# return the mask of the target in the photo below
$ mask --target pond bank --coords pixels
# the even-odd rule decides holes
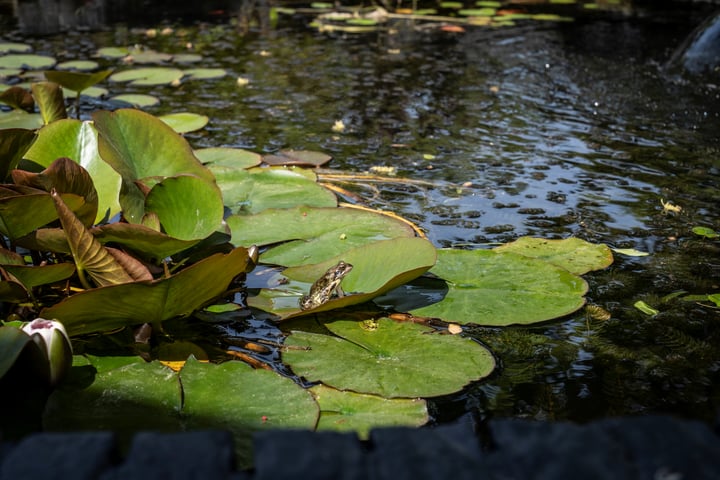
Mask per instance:
[[[369,442],[361,443],[354,434],[280,430],[263,432],[254,438],[255,469],[251,471],[238,471],[234,466],[232,437],[228,432],[210,431],[173,434],[141,433],[135,436],[129,453],[122,459],[112,433],[46,433],[29,436],[16,446],[0,443],[0,479],[41,479],[186,478],[243,479],[290,478],[375,479],[498,478],[546,479],[558,480],[582,478],[605,479],[720,479],[720,437],[704,423],[663,416],[647,416],[606,419],[582,425],[509,419],[498,419],[483,425],[471,425],[468,420],[431,429],[390,428],[373,430]]]

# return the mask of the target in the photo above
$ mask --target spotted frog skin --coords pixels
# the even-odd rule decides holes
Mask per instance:
[[[304,311],[314,309],[328,302],[336,293],[339,298],[344,295],[340,285],[342,279],[352,270],[353,265],[341,261],[329,269],[323,276],[313,283],[308,294],[304,296],[300,299],[300,309]]]

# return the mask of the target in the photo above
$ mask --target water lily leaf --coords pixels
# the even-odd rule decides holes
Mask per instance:
[[[164,115],[157,117],[179,133],[185,133],[199,130],[205,127],[209,121],[208,116],[187,112],[178,112]]]
[[[248,297],[248,304],[254,307],[266,310],[279,315],[284,319],[334,309],[365,302],[381,294],[419,277],[434,265],[436,258],[436,250],[429,241],[418,238],[398,238],[390,240],[375,242],[345,251],[340,255],[317,264],[289,268],[282,272],[287,278],[306,283],[300,287],[291,283],[278,290],[264,290],[260,298]],[[307,294],[313,282],[324,275],[327,270],[341,260],[354,266],[343,280],[341,285],[347,295],[334,298],[313,309],[303,311],[299,309],[300,296]]]
[[[1,102],[15,109],[19,109],[30,112],[34,109],[35,102],[30,92],[22,87],[14,86],[7,89],[0,94],[0,102]]]
[[[706,238],[713,239],[720,237],[720,233],[719,233],[708,227],[697,226],[692,228],[692,232],[698,235],[702,236]]]
[[[108,90],[104,88],[95,86],[91,86],[81,92],[81,96],[93,98],[98,99],[105,97],[109,94]],[[76,99],[78,94],[79,93],[72,90],[67,90],[63,89],[63,94],[66,99]]]
[[[36,135],[33,131],[25,129],[2,129],[0,132],[0,181],[4,180],[12,169],[16,168],[19,162],[35,140]]]
[[[371,212],[347,208],[321,208],[295,207],[297,208],[268,210],[255,215],[232,215],[225,220],[232,230],[232,244],[245,246],[256,245],[260,246],[283,242],[287,242],[262,253],[261,260],[265,263],[287,266],[293,266],[316,263],[335,257],[352,248],[377,241],[403,237],[414,237],[414,231],[406,224],[390,217]]]
[[[151,68],[138,68],[115,73],[109,77],[109,80],[115,82],[130,82],[130,85],[143,86],[168,85],[175,81],[179,81],[184,75],[183,71],[179,69],[167,67],[155,67]]]
[[[171,61],[174,57],[172,55],[152,50],[136,50],[130,52],[129,56],[124,59],[129,63],[158,64],[159,64]]]
[[[400,398],[390,399],[372,395],[342,391],[321,384],[311,387],[310,391],[320,406],[320,417],[317,427],[317,431],[336,431],[345,432],[352,431],[356,432],[361,440],[367,440],[371,429],[396,426],[417,427],[424,425],[428,420],[427,403],[422,399],[406,399]]]
[[[164,230],[169,236],[184,240],[199,240],[207,237],[215,231],[220,228],[223,218],[223,201],[221,192],[215,183],[192,175],[182,175],[167,178],[153,187],[146,199],[145,211],[156,213]]]
[[[212,164],[212,166],[222,166],[240,169],[247,169],[259,165],[262,160],[262,156],[254,152],[238,148],[222,147],[212,147],[199,149],[194,151],[196,157],[205,164]]]
[[[395,322],[385,317],[378,320],[355,321],[351,320],[337,320],[324,324],[335,335],[327,335],[295,330],[286,338],[285,344],[296,348],[286,349],[282,354],[282,360],[292,368],[294,373],[311,381],[319,381],[336,389],[375,394],[388,398],[403,397],[430,397],[449,394],[460,390],[469,383],[486,377],[495,369],[495,361],[491,352],[472,339],[454,335],[432,335],[429,328],[416,324]]]
[[[124,102],[132,105],[136,107],[149,107],[154,106],[160,103],[160,98],[151,95],[141,94],[120,94],[122,95],[117,95],[110,98],[111,102],[112,101]]]
[[[81,92],[94,85],[106,79],[114,71],[110,70],[106,70],[90,73],[56,71],[51,70],[44,72],[45,77],[50,81],[58,84],[65,88],[77,92]]]
[[[252,368],[241,362],[227,362],[219,365],[202,363],[191,357],[180,372],[184,395],[183,417],[189,429],[221,429],[232,431],[241,464],[249,467],[253,432],[270,429],[314,429],[319,415],[319,408],[309,392],[291,380],[273,371]]]
[[[551,240],[539,238],[523,237],[496,248],[497,252],[513,252],[530,257],[539,258],[561,267],[577,275],[581,275],[590,271],[603,269],[613,263],[613,257],[610,248],[603,244],[593,244],[577,238],[570,238],[558,240]]]
[[[48,400],[43,417],[44,428],[51,431],[66,430],[111,430],[126,442],[136,433],[143,430],[179,430],[181,423],[179,416],[182,400],[178,376],[168,368],[156,361],[148,363],[137,357],[91,357],[83,362],[75,355],[74,364],[66,381],[61,387],[55,390]]]
[[[120,212],[119,196],[121,181],[120,175],[101,158],[98,151],[98,134],[94,127],[92,122],[69,119],[63,119],[43,127],[38,133],[38,139],[24,157],[46,167],[58,158],[66,157],[75,161],[89,173],[96,190],[98,206],[96,217],[93,223],[97,223],[106,217],[111,218]]]
[[[110,59],[117,59],[122,58],[126,56],[130,53],[129,49],[124,47],[102,47],[97,52],[97,56]]]
[[[264,168],[256,168],[245,170],[225,167],[211,164],[209,168],[215,175],[223,193],[224,203],[236,213],[257,213],[270,208],[287,208],[303,205],[319,207],[333,207],[337,205],[337,200],[334,194],[316,183],[315,178],[308,178],[305,172],[280,167]]]
[[[97,69],[99,66],[97,62],[90,60],[74,60],[59,63],[54,67],[61,70],[70,70],[89,71]]]
[[[0,194],[0,231],[10,239],[15,240],[28,234],[41,227],[57,219],[57,213],[52,199],[48,193],[40,190],[33,189],[35,193],[17,194],[10,194],[4,193]],[[62,194],[63,199],[70,209],[79,209],[84,203],[83,197],[71,194]],[[29,216],[27,212],[34,212]]]
[[[75,271],[75,266],[70,263],[60,263],[56,264],[37,266],[15,265],[3,265],[3,268],[19,280],[25,288],[30,289],[42,285],[51,284],[69,278]]]
[[[635,302],[633,306],[640,311],[646,314],[647,315],[654,316],[658,314],[659,312],[658,310],[652,307],[645,302],[641,300],[636,302]]]
[[[514,324],[529,324],[548,320],[572,313],[584,305],[584,295],[589,287],[583,279],[561,268],[544,261],[509,252],[499,252],[483,250],[469,251],[444,249],[438,251],[438,260],[431,272],[447,281],[449,288],[446,297],[441,302],[411,311],[414,315],[434,317],[462,324],[470,322],[483,325],[502,326]]]
[[[231,281],[246,269],[248,261],[247,249],[237,248],[229,253],[212,255],[182,270],[173,276],[151,282],[131,283],[92,289],[77,293],[58,303],[42,310],[41,315],[45,318],[54,318],[64,324],[70,336],[74,335],[110,330],[121,327],[141,323],[158,323],[180,316],[185,316],[213,301],[226,291]]]
[[[54,190],[61,194],[69,193],[84,197],[84,205],[73,212],[84,225],[92,225],[97,213],[97,194],[92,179],[87,171],[81,166],[67,158],[61,157],[52,162],[46,169],[39,173],[34,173],[21,170],[15,170],[11,173],[15,184],[44,190],[48,192]]]
[[[475,9],[462,9],[458,11],[458,14],[464,16],[474,16],[489,17],[494,16],[496,12],[496,8],[479,8]]]
[[[263,162],[272,165],[285,165],[308,166],[317,167],[329,162],[332,158],[331,156],[321,152],[308,151],[284,150],[272,155],[267,155],[263,156]]]
[[[9,112],[0,112],[0,129],[15,128],[29,129],[33,130],[39,128],[43,125],[43,117],[38,113],[30,113],[16,109]]]
[[[51,82],[40,82],[31,84],[32,92],[45,124],[48,124],[54,121],[62,119],[67,117],[65,106],[65,102],[61,88],[58,84]]]
[[[216,79],[224,77],[227,73],[225,69],[219,68],[196,68],[194,69],[188,69],[184,70],[185,76],[190,80],[205,80]]]
[[[98,286],[114,285],[131,282],[134,280],[123,267],[93,235],[89,233],[86,227],[64,203],[57,192],[53,190],[51,195],[55,203],[59,218],[66,235],[80,278],[86,288],[89,288],[85,280],[84,274],[86,271]]]
[[[93,228],[90,232],[103,244],[110,243],[121,245],[125,248],[151,261],[159,261],[174,254],[187,249],[198,243],[196,240],[181,240],[139,224],[117,223],[112,223]]]
[[[166,177],[184,174],[194,175],[211,182],[215,181],[212,173],[201,164],[195,157],[189,144],[166,124],[152,115],[133,109],[121,109],[114,112],[96,111],[93,115],[95,126],[98,131],[98,149],[101,157],[117,171],[123,178],[120,201],[125,218],[132,223],[140,223],[145,215],[144,208],[145,196],[135,182],[150,177]]]
[[[33,70],[43,69],[52,67],[57,62],[54,58],[46,56],[31,54],[11,54],[0,57],[0,68],[19,68]]]
[[[172,57],[173,62],[178,63],[193,63],[201,61],[203,59],[202,55],[198,54],[188,53],[182,54],[174,54]]]
[[[3,54],[11,52],[22,53],[31,51],[33,49],[29,44],[10,42],[0,42],[0,54]]]
[[[612,252],[613,251],[620,254],[635,257],[639,257],[648,256],[651,254],[650,253],[637,250],[638,249],[626,248],[612,248]]]
[[[12,303],[19,303],[27,300],[29,295],[27,290],[20,282],[13,278],[0,280],[0,301]],[[0,268],[0,277],[6,277],[6,274],[2,268]]]

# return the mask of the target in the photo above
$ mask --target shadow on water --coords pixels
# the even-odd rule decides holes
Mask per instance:
[[[187,136],[194,147],[231,146],[271,153],[282,148],[321,150],[334,155],[333,168],[362,171],[377,165],[397,167],[398,175],[435,182],[433,188],[387,184],[371,203],[406,216],[424,228],[435,245],[473,247],[529,235],[556,238],[573,236],[650,253],[643,258],[616,254],[616,262],[605,271],[588,275],[588,301],[610,312],[610,319],[596,320],[584,311],[540,326],[474,330],[474,334],[497,354],[503,366],[492,378],[457,395],[434,401],[435,419],[443,422],[472,411],[488,416],[514,416],[585,421],[602,416],[648,412],[669,412],[710,421],[714,418],[720,397],[718,371],[720,364],[720,313],[702,303],[667,297],[678,291],[701,295],[720,289],[720,246],[691,232],[695,225],[720,230],[718,195],[720,183],[719,91],[711,78],[686,76],[663,67],[701,19],[695,6],[672,11],[645,9],[628,14],[582,15],[568,23],[530,23],[499,29],[472,28],[461,34],[417,29],[411,24],[398,24],[394,30],[364,35],[322,35],[305,27],[306,19],[285,20],[267,37],[238,37],[230,27],[219,25],[188,27],[182,41],[165,38],[149,39],[127,30],[37,39],[38,50],[64,52],[70,59],[106,45],[142,43],[167,51],[191,41],[206,58],[206,66],[226,67],[234,75],[219,82],[153,91],[164,99],[151,113],[191,110],[210,116],[209,128]],[[661,311],[650,317],[633,306],[640,299]],[[661,199],[682,207],[681,213],[664,212]],[[346,126],[343,134],[331,131],[337,119]],[[236,77],[248,78],[248,87],[237,88]]]

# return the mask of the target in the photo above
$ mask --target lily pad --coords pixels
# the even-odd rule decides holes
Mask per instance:
[[[97,99],[105,97],[109,94],[108,90],[104,88],[95,86],[91,86],[81,92],[81,96],[93,98]],[[77,96],[77,92],[72,90],[67,89],[63,89],[63,95],[68,99],[75,99]]]
[[[529,324],[548,320],[572,313],[582,307],[585,302],[584,296],[588,288],[587,283],[581,278],[545,261],[509,252],[499,252],[483,250],[470,251],[445,249],[439,250],[437,263],[431,272],[448,282],[449,290],[441,302],[411,311],[416,316],[438,317],[448,321],[495,326],[503,326],[515,324]]]
[[[255,168],[248,170],[232,168],[212,164],[207,167],[214,173],[218,183],[223,192],[224,203],[235,213],[257,213],[272,208],[280,208],[284,209],[304,205],[319,207],[335,207],[338,201],[332,192],[317,184],[314,177],[309,179],[305,172],[280,167],[262,168]]]
[[[372,212],[348,208],[319,208],[297,207],[296,208],[268,210],[255,215],[230,215],[226,220],[232,231],[232,244],[246,246],[255,245],[259,246],[287,242],[268,250],[261,255],[261,262],[278,265],[291,266],[318,263],[358,246],[382,240],[403,237],[414,237],[415,233],[410,226],[393,218]]]
[[[179,113],[174,113],[163,115],[158,118],[168,125],[174,130],[179,133],[185,133],[199,130],[205,127],[209,121],[208,116],[187,112],[177,112]]]
[[[247,169],[259,165],[263,159],[261,155],[244,149],[224,147],[212,147],[208,148],[198,149],[194,151],[196,157],[205,164],[210,164],[213,166],[222,166],[240,169]]]
[[[176,177],[169,177],[154,186],[147,195],[145,211],[156,213],[164,230],[169,236],[183,240],[200,240],[207,237],[220,227],[223,219],[223,202],[220,190],[214,183],[193,175],[181,175]]]
[[[117,95],[110,98],[111,101],[118,101],[125,102],[132,105],[136,107],[149,107],[154,106],[160,103],[160,99],[156,97],[151,95],[141,94],[120,94],[122,95]]]
[[[184,395],[183,417],[189,429],[218,429],[229,430],[233,433],[237,452],[241,455],[240,464],[250,466],[252,447],[252,433],[261,430],[281,428],[286,429],[314,429],[319,415],[319,407],[308,391],[299,386],[290,379],[268,370],[256,370],[241,362],[228,362],[218,365],[201,363],[191,357],[180,372]]]
[[[202,55],[198,54],[190,53],[184,53],[182,54],[174,54],[172,58],[173,62],[178,63],[193,63],[201,61],[203,59]]]
[[[70,70],[89,71],[97,69],[99,65],[97,62],[90,60],[73,60],[71,61],[61,62],[56,65],[56,68],[60,70]]]
[[[41,312],[42,318],[53,318],[63,323],[69,335],[111,330],[119,327],[141,323],[158,323],[176,317],[188,315],[223,294],[232,280],[246,269],[248,260],[247,249],[238,248],[227,254],[215,254],[200,261],[170,277],[150,282],[138,282],[91,289],[73,295]],[[106,307],[112,304],[112,310]]]
[[[19,238],[57,219],[57,213],[50,194],[41,190],[33,191],[21,195],[4,192],[0,195],[0,231],[12,240]],[[71,194],[63,194],[62,198],[71,209],[76,210],[84,205],[83,197]],[[27,212],[34,212],[28,216]]]
[[[553,264],[564,268],[570,272],[579,275],[595,270],[599,270],[608,267],[613,261],[612,251],[605,244],[593,244],[577,238],[572,238],[557,240],[527,237],[522,237],[515,241],[508,243],[496,248],[496,252],[515,252],[530,257],[539,258]]]
[[[55,65],[56,61],[53,57],[31,54],[11,54],[0,57],[0,68],[11,68],[34,69],[44,69],[49,68]]]
[[[373,242],[344,252],[340,255],[317,264],[288,268],[282,273],[288,278],[306,283],[301,290],[291,283],[280,289],[262,291],[261,297],[248,297],[249,305],[280,315],[283,319],[334,309],[365,302],[418,277],[432,267],[436,259],[436,250],[429,241],[418,238],[398,238],[390,240]],[[311,284],[341,260],[351,264],[353,268],[342,281],[342,288],[347,292],[345,296],[334,298],[313,309],[303,311],[299,309],[300,296],[307,294]]]
[[[49,431],[68,430],[110,430],[118,434],[123,441],[127,441],[140,430],[180,430],[181,389],[178,376],[168,368],[156,361],[148,363],[137,357],[121,357],[119,363],[117,357],[91,357],[92,362],[76,357],[67,382],[53,393],[48,400],[43,418],[44,427]]]
[[[320,418],[316,430],[325,431],[356,432],[362,441],[368,439],[370,430],[375,428],[396,426],[417,427],[424,425],[428,420],[427,403],[422,399],[405,399],[401,398],[389,399],[378,396],[337,390],[321,384],[312,387],[310,391],[320,406]]]
[[[350,320],[336,320],[324,325],[335,335],[327,335],[293,330],[284,343],[295,348],[286,349],[282,355],[282,360],[292,368],[294,373],[311,381],[319,381],[336,389],[375,394],[388,398],[403,397],[432,397],[457,392],[469,383],[486,377],[495,369],[495,361],[491,352],[472,339],[449,335],[432,335],[429,328],[417,324],[396,322],[383,318],[376,320],[356,321]]]
[[[23,53],[31,51],[33,49],[29,44],[10,42],[0,42],[0,54],[3,54],[11,52],[18,53]]]
[[[205,80],[216,79],[224,77],[227,73],[225,69],[219,68],[196,68],[194,69],[188,69],[184,70],[185,76],[190,80]]]
[[[128,49],[124,47],[102,47],[97,52],[97,56],[110,59],[118,59],[124,57],[130,53]]]
[[[98,209],[95,224],[104,218],[111,218],[121,211],[118,199],[121,183],[120,175],[101,158],[98,151],[98,134],[91,122],[69,119],[64,119],[53,122],[42,128],[38,133],[38,138],[25,155],[25,158],[47,167],[57,158],[65,157],[73,160],[87,170],[91,177],[98,196]]]
[[[128,63],[157,64],[161,64],[172,60],[173,56],[169,54],[152,50],[139,50],[138,49],[130,51],[129,55],[123,59]]]
[[[115,82],[130,82],[130,85],[143,86],[168,85],[175,81],[179,81],[184,75],[183,71],[175,68],[165,67],[155,67],[153,68],[140,68],[132,69],[116,73],[110,76],[109,80]]]
[[[283,150],[276,154],[272,155],[265,155],[262,160],[269,165],[287,165],[308,166],[317,167],[323,165],[331,160],[331,156],[321,152],[308,151]]]
[[[38,113],[28,113],[22,110],[13,110],[9,112],[0,112],[0,129],[15,128],[20,128],[33,130],[43,126],[43,117]]]
[[[45,76],[49,81],[57,83],[63,87],[76,92],[81,92],[94,85],[106,79],[112,72],[112,70],[106,70],[93,73],[74,72],[64,71],[50,70],[44,72]]]

